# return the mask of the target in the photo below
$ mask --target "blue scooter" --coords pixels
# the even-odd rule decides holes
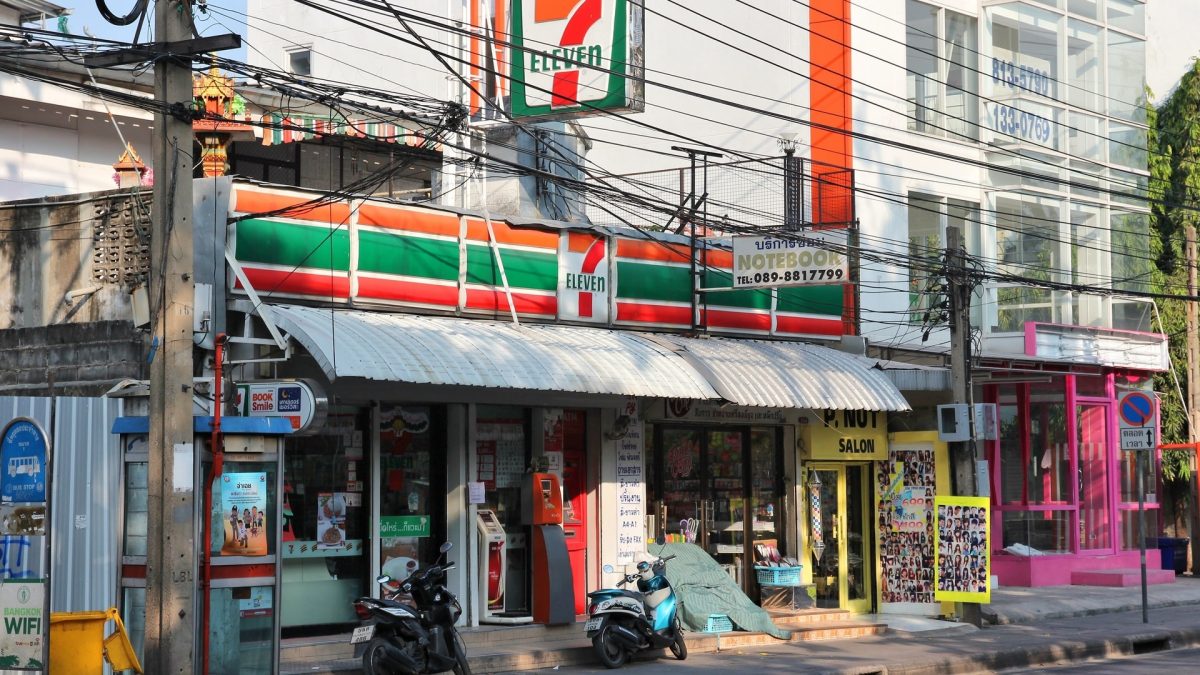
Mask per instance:
[[[619,668],[636,652],[646,649],[668,648],[677,659],[684,660],[687,656],[687,648],[678,615],[678,601],[665,575],[666,562],[676,556],[672,555],[638,562],[637,573],[624,576],[616,587],[589,592],[588,620],[584,627],[600,660],[608,669]],[[637,580],[637,592],[622,587]],[[614,573],[612,565],[604,565],[605,573]]]

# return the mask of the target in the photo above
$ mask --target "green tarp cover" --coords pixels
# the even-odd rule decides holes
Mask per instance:
[[[780,639],[788,639],[791,633],[778,628],[771,620],[769,614],[750,600],[736,583],[709,554],[695,544],[671,543],[648,546],[651,555],[663,557],[673,554],[677,556],[666,564],[666,576],[682,604],[681,619],[686,629],[703,632],[710,614],[722,614],[728,616],[737,629],[765,633]]]

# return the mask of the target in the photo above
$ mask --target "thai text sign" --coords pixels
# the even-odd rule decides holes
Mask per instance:
[[[808,231],[787,237],[764,235],[733,236],[733,263],[732,274],[734,287],[765,287],[842,283],[850,279],[847,254],[848,230]]]
[[[407,515],[403,516],[381,516],[379,523],[379,536],[384,538],[407,537],[429,537],[431,532],[430,517],[426,515]]]
[[[512,116],[518,117],[592,114],[599,109],[633,111],[640,110],[643,104],[640,65],[642,61],[642,24],[639,4],[628,0],[518,0],[512,3],[512,35],[514,58],[511,67]]]

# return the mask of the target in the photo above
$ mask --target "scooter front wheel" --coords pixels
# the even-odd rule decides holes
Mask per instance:
[[[451,642],[456,663],[453,669],[454,675],[472,675],[466,653],[465,646],[461,637],[455,629],[451,626]]]
[[[605,625],[593,638],[593,647],[599,659],[604,666],[610,669],[621,668],[629,658],[629,653],[626,648],[610,637],[611,626]]]

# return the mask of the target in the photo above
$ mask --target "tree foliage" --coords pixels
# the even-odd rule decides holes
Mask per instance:
[[[1200,60],[1194,60],[1177,87],[1157,109],[1148,108],[1149,135],[1148,140],[1152,226],[1157,236],[1152,238],[1151,250],[1156,260],[1155,284],[1160,291],[1177,294],[1187,287],[1187,269],[1184,245],[1186,232],[1200,224],[1200,131]],[[1189,388],[1200,384],[1187,382],[1186,300],[1162,300],[1159,304],[1164,329],[1169,337],[1169,346],[1175,377],[1169,372],[1156,375],[1156,390],[1162,393],[1162,443],[1178,443],[1188,441],[1186,405],[1175,395],[1177,378],[1186,401]],[[1186,479],[1190,475],[1187,451],[1165,451],[1163,459],[1163,476],[1168,480]]]

